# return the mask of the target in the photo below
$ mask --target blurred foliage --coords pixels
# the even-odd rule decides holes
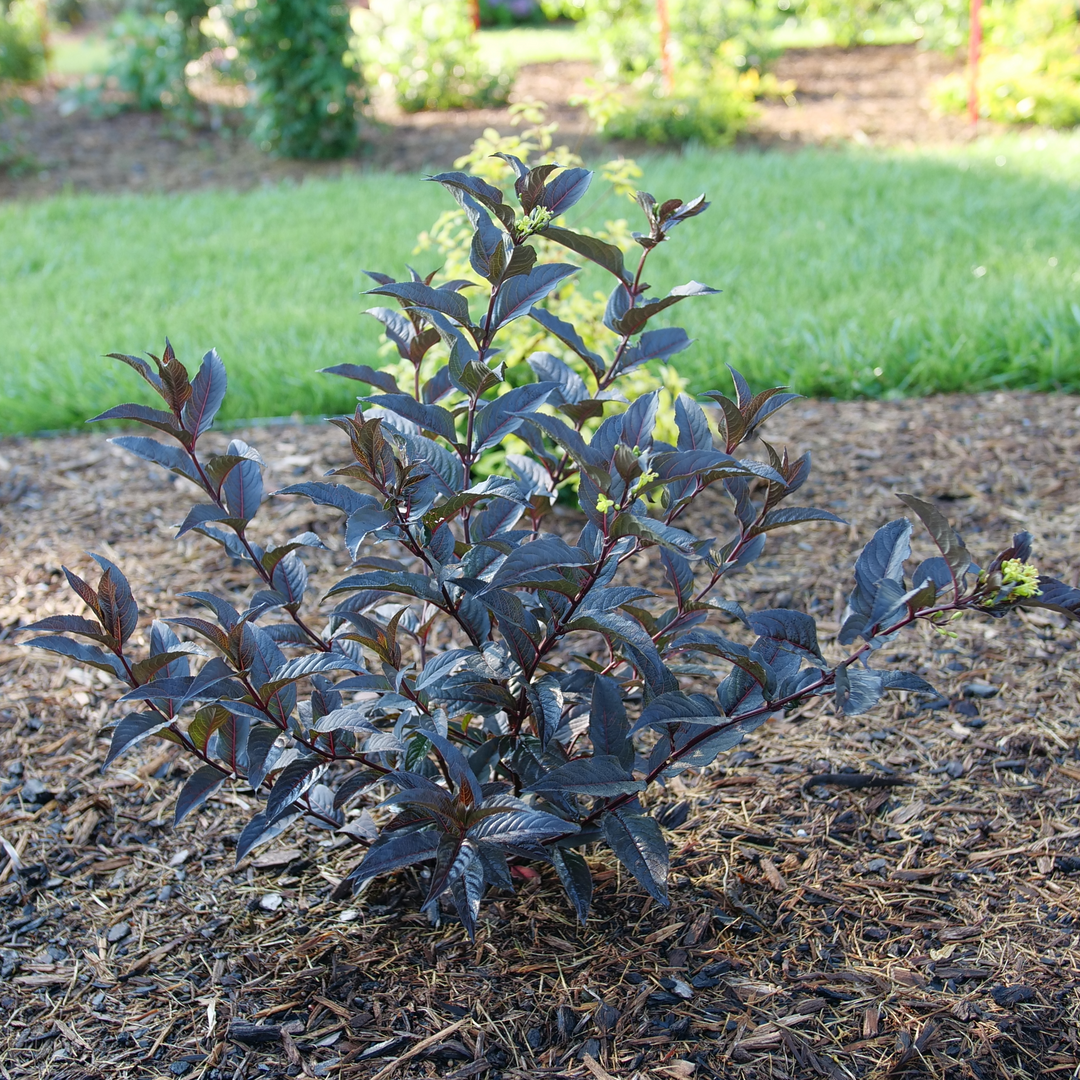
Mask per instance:
[[[34,0],[0,0],[0,80],[11,80],[21,82],[30,82],[40,77],[44,70],[46,25],[41,17],[41,10]]]
[[[640,139],[657,145],[696,142],[709,146],[729,145],[754,114],[753,102],[761,96],[787,97],[795,87],[779,83],[766,69],[780,52],[772,43],[773,33],[786,14],[778,5],[788,0],[671,0],[669,54],[676,75],[674,87],[665,87],[661,78],[660,35],[656,4],[651,0],[587,0],[590,31],[598,37],[606,82],[597,83],[583,101],[601,133],[610,137]]]
[[[188,89],[186,67],[202,55],[210,45],[201,28],[209,6],[202,0],[162,0],[149,11],[127,10],[113,23],[110,33],[113,57],[105,74],[104,85],[125,95],[135,108],[145,111],[159,109],[172,110],[189,117],[193,115],[195,103]]]
[[[984,118],[1005,123],[1031,123],[1060,128],[1080,125],[1080,10],[1072,0],[991,0],[984,9],[984,54],[979,73],[979,111]],[[967,77],[959,72],[940,81],[934,96],[939,107],[959,113],[967,108]]]
[[[68,92],[63,108],[87,107],[96,112],[116,111],[125,105],[142,110],[163,109],[188,122],[196,122],[206,110],[191,93],[192,77],[206,74],[249,83],[253,136],[263,150],[294,158],[330,158],[349,153],[357,141],[356,102],[362,84],[357,63],[349,50],[351,32],[347,6],[331,0],[236,0],[215,6],[204,0],[154,0],[129,6],[112,24],[113,58],[102,78],[91,79]]]
[[[350,152],[357,142],[356,93],[362,83],[350,47],[351,32],[348,8],[335,0],[237,0],[230,8],[223,9],[228,16],[253,89],[254,137],[262,149],[295,158],[338,158]]]
[[[787,98],[794,91],[794,82],[781,82],[771,73],[762,74],[756,69],[740,72],[728,64],[717,64],[699,75],[688,77],[680,70],[673,93],[667,95],[656,77],[644,77],[631,87],[621,87],[615,84],[599,84],[582,100],[599,133],[611,138],[643,140],[651,145],[674,145],[693,142],[710,147],[728,146],[756,113],[754,101],[767,97]]]
[[[22,141],[11,128],[10,119],[17,115],[27,115],[29,110],[25,102],[18,95],[6,93],[0,86],[0,174],[14,174],[31,167],[33,163],[32,157],[25,152]]]
[[[740,69],[762,68],[779,53],[770,44],[771,31],[786,17],[775,0],[669,0],[671,58],[677,69],[707,70],[722,59]],[[660,30],[655,0],[586,0],[589,32],[598,39],[604,73],[612,78],[633,79],[656,70],[660,61]]]
[[[922,41],[927,47],[955,49],[966,41],[969,0],[802,0],[794,10],[804,20],[823,19],[829,26],[836,44],[846,47],[874,42],[889,31]]]
[[[528,25],[542,25],[546,23],[564,21],[579,21],[585,17],[587,0],[479,0],[481,25],[497,27]]]
[[[372,0],[369,10],[354,9],[354,26],[358,35],[353,45],[362,60],[367,81],[390,90],[401,107],[409,112],[504,105],[512,85],[512,73],[483,61],[477,48],[466,0]]]

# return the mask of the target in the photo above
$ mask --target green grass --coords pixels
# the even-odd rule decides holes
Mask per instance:
[[[477,36],[480,53],[486,60],[511,66],[566,60],[593,60],[597,59],[595,42],[577,25],[553,25],[550,26],[481,29]]]
[[[1080,389],[1080,141],[1075,135],[1036,142],[1029,136],[936,155],[808,151],[791,154],[694,152],[645,160],[647,186],[661,197],[707,192],[715,205],[655,253],[647,277],[660,289],[694,277],[724,290],[722,296],[688,300],[675,311],[698,342],[676,362],[695,390],[727,385],[722,364],[732,362],[756,382],[788,382],[804,393],[844,397],[1006,387]],[[103,352],[159,350],[167,333],[185,361],[216,345],[230,369],[229,418],[350,409],[356,388],[315,371],[337,362],[376,362],[377,324],[361,317],[364,267],[403,275],[406,261],[427,269],[432,258],[413,253],[415,235],[452,202],[439,188],[410,177],[365,176],[237,193],[204,192],[180,196],[74,196],[0,207],[0,432],[66,428],[138,392],[138,379]],[[634,214],[633,206],[609,201],[590,210],[590,221]]]
[[[50,73],[81,76],[104,72],[110,60],[110,43],[103,32],[79,33],[57,31],[50,36],[50,52],[48,66]]]

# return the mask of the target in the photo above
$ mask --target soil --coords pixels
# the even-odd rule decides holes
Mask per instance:
[[[60,192],[135,192],[187,190],[208,187],[250,188],[261,184],[361,169],[415,170],[450,166],[487,127],[511,131],[506,109],[469,110],[409,115],[381,106],[367,125],[362,149],[354,159],[333,164],[274,160],[259,152],[240,132],[237,109],[217,110],[217,128],[185,129],[163,116],[130,112],[107,118],[95,118],[82,111],[64,114],[61,87],[56,83],[26,91],[32,116],[10,122],[25,155],[22,164],[0,177],[0,199],[33,198]],[[928,92],[935,78],[957,67],[957,61],[907,45],[872,47],[790,50],[775,65],[779,80],[795,80],[794,104],[763,102],[759,116],[738,146],[833,145],[847,141],[890,146],[947,142],[971,137],[964,118],[934,114]],[[632,155],[647,152],[646,146],[600,143],[583,111],[568,104],[594,72],[590,64],[576,61],[523,66],[511,100],[547,102],[550,118],[560,122],[560,139],[591,160],[621,152]]]
[[[403,872],[337,901],[333,891],[363,852],[347,838],[295,828],[235,866],[229,848],[256,802],[242,787],[225,788],[174,830],[171,803],[190,766],[169,744],[146,742],[100,775],[118,691],[92,672],[16,645],[20,625],[78,607],[63,583],[61,564],[87,575],[93,549],[125,567],[147,620],[182,611],[178,592],[203,587],[250,592],[245,576],[202,537],[171,538],[195,494],[181,481],[122,453],[100,434],[0,441],[0,1008],[0,1074],[10,1079],[374,1077],[805,1080],[818,1077],[1032,1080],[1076,1075],[1080,972],[1080,723],[1076,628],[1050,612],[954,623],[956,638],[913,631],[885,648],[876,666],[920,671],[940,689],[939,699],[893,698],[863,717],[836,717],[820,702],[756,731],[736,752],[652,795],[672,845],[671,908],[659,908],[603,852],[590,857],[597,884],[593,918],[580,928],[549,869],[520,873],[518,894],[485,899],[474,944],[452,920],[433,927],[418,912],[421,881]],[[978,557],[999,549],[1020,526],[1034,532],[1039,566],[1071,583],[1080,578],[1080,398],[996,393],[898,402],[799,402],[767,422],[769,440],[814,453],[815,471],[799,500],[843,514],[848,526],[814,525],[775,534],[763,558],[731,588],[747,607],[789,606],[817,612],[830,653],[854,555],[878,525],[898,515],[897,488],[936,500]],[[243,433],[272,463],[267,489],[318,477],[348,456],[337,430],[284,423]],[[346,567],[337,527],[304,502],[274,498],[260,516],[264,539],[316,528],[336,547],[309,558],[318,585]],[[718,500],[699,499],[689,528],[723,536],[728,519]],[[851,787],[852,771],[875,786]]]

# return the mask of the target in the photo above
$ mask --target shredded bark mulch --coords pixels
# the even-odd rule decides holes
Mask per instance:
[[[452,921],[433,928],[417,911],[421,881],[405,872],[337,901],[333,890],[363,852],[348,839],[294,830],[235,866],[230,846],[255,805],[250,791],[226,788],[174,831],[171,804],[190,765],[167,744],[145,745],[100,774],[116,690],[82,668],[16,646],[17,626],[76,607],[62,582],[60,564],[88,573],[87,549],[106,554],[127,570],[146,616],[177,614],[186,588],[247,589],[247,580],[207,540],[170,538],[193,496],[185,484],[118,452],[100,434],[0,441],[0,1008],[0,1076],[66,1079],[180,1077],[251,1080],[257,1077],[706,1078],[1072,1078],[1078,1069],[1080,845],[1080,680],[1075,631],[1050,612],[954,624],[956,639],[918,631],[896,640],[879,663],[926,673],[942,697],[892,699],[864,717],[838,718],[820,701],[759,731],[709,769],[653,795],[674,851],[670,909],[659,908],[603,853],[591,858],[598,886],[593,919],[581,929],[548,870],[519,869],[519,893],[485,900],[475,944]],[[1080,398],[1000,394],[885,403],[800,402],[769,422],[769,441],[815,451],[815,474],[799,500],[838,511],[851,525],[803,527],[782,536],[731,589],[747,605],[811,609],[833,634],[855,554],[876,526],[900,514],[895,489],[935,498],[979,554],[994,551],[1021,525],[1035,533],[1039,566],[1073,583],[1080,577]],[[246,433],[276,461],[267,489],[321,474],[346,456],[340,435],[325,426],[274,425]],[[273,499],[263,527],[279,537],[330,524],[301,500]],[[694,528],[724,534],[723,504],[702,499]],[[323,582],[347,562],[342,552],[318,552],[311,564]]]
[[[338,174],[359,169],[402,171],[449,167],[489,127],[507,133],[513,130],[506,108],[407,114],[381,103],[371,111],[359,154],[344,162],[303,162],[274,159],[260,152],[241,132],[242,110],[220,105],[210,113],[213,125],[186,127],[161,114],[129,112],[98,118],[83,110],[69,113],[64,106],[62,79],[24,91],[31,117],[8,122],[22,152],[22,161],[0,177],[0,199],[42,197],[61,192],[160,192],[222,187],[243,190],[265,184]],[[886,146],[939,144],[969,139],[973,135],[963,117],[939,115],[929,99],[933,81],[959,66],[956,59],[907,45],[788,50],[773,67],[779,80],[796,82],[793,103],[761,101],[758,117],[738,142],[744,148],[860,143]],[[591,161],[605,160],[619,153],[639,156],[651,151],[646,145],[601,142],[583,109],[570,101],[588,90],[588,79],[596,74],[593,64],[580,61],[558,61],[521,67],[511,101],[541,101],[548,105],[548,119],[560,123],[558,139]],[[979,132],[995,128],[983,121]]]

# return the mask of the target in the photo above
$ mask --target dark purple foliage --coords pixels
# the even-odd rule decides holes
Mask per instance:
[[[117,444],[192,481],[201,495],[180,529],[204,534],[250,568],[258,585],[243,612],[212,590],[191,594],[206,612],[169,621],[200,639],[199,648],[155,621],[148,656],[130,655],[139,610],[120,568],[95,555],[103,573],[95,586],[68,572],[68,581],[94,617],[60,616],[38,622],[32,645],[108,671],[128,685],[106,763],[150,736],[179,744],[198,761],[177,800],[177,821],[229,781],[246,782],[265,800],[238,840],[239,859],[301,818],[371,845],[350,876],[352,885],[423,862],[432,863],[426,907],[449,900],[471,935],[485,889],[512,889],[508,858],[551,862],[581,920],[588,914],[593,884],[581,848],[604,841],[652,898],[666,904],[668,850],[661,828],[639,799],[651,785],[688,768],[702,769],[772,715],[829,694],[843,714],[865,713],[889,690],[932,691],[918,675],[871,669],[873,652],[918,618],[938,624],[964,610],[999,616],[1022,604],[1080,613],[1080,592],[1027,567],[1031,538],[1022,533],[981,572],[939,510],[903,494],[942,552],[905,577],[912,523],[903,517],[880,528],[860,556],[838,643],[851,649],[836,664],[825,659],[811,615],[784,609],[748,613],[714,594],[722,579],[760,557],[770,532],[796,523],[839,521],[830,512],[787,504],[809,475],[809,457],[793,460],[764,443],[767,461],[737,456],[764,419],[795,396],[774,389],[755,394],[736,371],[734,398],[712,391],[713,413],[685,394],[675,403],[676,446],[656,439],[657,393],[612,412],[615,379],[650,359],[666,359],[691,344],[681,328],[646,329],[653,316],[682,300],[715,291],[694,281],[653,299],[641,274],[651,251],[708,204],[638,197],[648,225],[633,273],[617,248],[533,216],[525,226],[497,188],[464,173],[435,176],[464,206],[475,229],[471,264],[491,285],[484,298],[413,275],[402,283],[373,272],[374,293],[398,301],[370,311],[415,374],[407,386],[362,364],[329,369],[371,387],[353,415],[332,420],[348,437],[353,459],[328,482],[299,483],[280,492],[337,509],[353,567],[326,595],[336,606],[305,616],[308,579],[301,551],[324,542],[310,531],[265,550],[247,534],[264,498],[261,455],[238,439],[216,456],[199,449],[226,392],[225,367],[211,351],[192,380],[169,346],[152,363],[117,353],[163,398],[164,410],[124,404],[98,418],[136,420],[173,440],[124,435]],[[529,238],[539,233],[607,269],[615,278],[605,322],[612,333],[610,359],[586,347],[576,329],[539,306],[575,266],[536,262]],[[548,352],[528,358],[536,380],[509,389],[495,343],[502,326],[528,314],[582,362],[578,371]],[[589,186],[585,170],[529,169],[511,160],[524,213],[571,206]],[[679,525],[688,505],[714,485],[731,501],[732,525],[721,539],[693,535]],[[544,531],[545,515],[573,479],[585,524],[571,536]],[[346,821],[346,806],[363,795],[393,810],[376,838]],[[622,564],[649,550],[667,582],[663,597],[638,583]],[[507,455],[500,475],[481,476],[477,463],[514,434],[530,452]],[[603,657],[574,651],[579,633],[605,640]],[[424,381],[421,365],[437,345],[448,359]],[[390,542],[392,558],[373,554]]]

